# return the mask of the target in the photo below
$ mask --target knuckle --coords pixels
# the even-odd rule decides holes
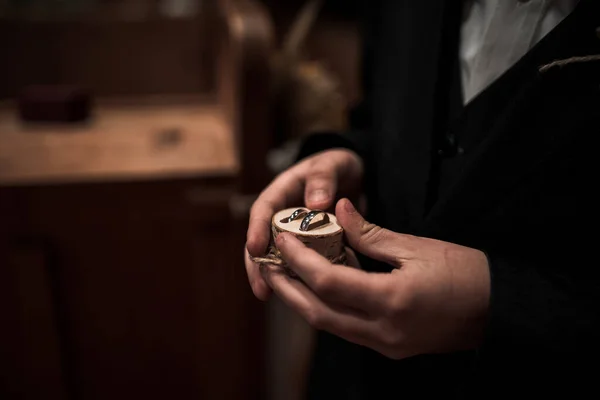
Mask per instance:
[[[259,197],[252,205],[250,209],[250,217],[251,219],[255,219],[260,218],[262,212],[263,214],[264,212],[265,206],[269,207],[269,201],[263,197]]]
[[[386,307],[389,311],[391,318],[398,319],[402,319],[408,314],[409,308],[407,302],[397,294],[391,297],[388,301]]]
[[[388,326],[387,328],[382,330],[381,341],[387,348],[392,349],[396,349],[402,345],[403,341],[401,334],[392,326]]]
[[[267,218],[271,218],[267,211],[269,209],[275,209],[275,204],[268,199],[264,199],[258,198],[253,204],[250,209],[250,215],[249,219],[252,220],[261,221]]]
[[[328,159],[334,160],[338,162],[343,162],[353,158],[354,154],[355,153],[350,150],[344,149],[335,149],[327,152],[324,156],[327,156]]]
[[[260,198],[259,199],[255,201],[252,205],[250,209],[250,219],[251,219],[255,216],[257,211],[257,207],[259,206]]]
[[[316,169],[311,171],[309,175],[307,184],[310,186],[326,186],[336,179],[335,174],[331,171],[324,170],[320,169]]]
[[[385,317],[386,318],[392,321],[405,321],[409,318],[412,308],[411,301],[407,294],[403,293],[394,293],[393,295],[387,296],[387,299],[384,304],[384,309],[386,310]]]
[[[405,358],[405,355],[403,351],[394,349],[392,350],[387,351],[383,354],[387,357],[395,361],[401,360]]]
[[[309,170],[311,175],[331,175],[335,174],[335,162],[333,158],[328,155],[322,155],[311,160],[310,166]]]
[[[334,289],[333,281],[329,273],[323,273],[318,276],[314,281],[313,287],[314,291],[323,297],[330,297]]]
[[[386,231],[378,225],[366,222],[361,228],[360,233],[360,237],[358,243],[359,246],[373,245],[384,239],[385,233]]]
[[[310,308],[304,311],[305,318],[308,323],[312,327],[317,330],[321,330],[325,329],[325,324],[323,316],[321,312],[314,308]]]
[[[275,185],[279,182],[287,180],[290,176],[294,174],[294,171],[299,170],[297,169],[301,168],[301,164],[297,164],[277,174],[272,181],[267,187],[265,190],[269,188],[271,186]]]
[[[398,280],[397,290],[395,293],[395,300],[396,306],[398,310],[404,313],[409,313],[417,307],[419,300],[419,290],[420,292],[419,284],[407,274],[404,274],[401,279]]]

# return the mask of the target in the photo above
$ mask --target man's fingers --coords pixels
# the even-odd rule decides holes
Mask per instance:
[[[331,207],[335,198],[337,189],[337,175],[336,168],[331,161],[321,159],[320,164],[312,166],[306,179],[305,196],[305,203],[308,208],[325,210]]]
[[[260,272],[258,265],[251,260],[247,248],[244,251],[244,260],[249,282],[251,287],[254,294],[259,300],[266,301],[269,299],[271,293],[271,289],[264,280]]]
[[[270,238],[271,216],[275,213],[271,211],[274,206],[266,201],[257,201],[253,206],[250,214],[249,223],[247,234],[247,240],[246,247],[251,255],[257,257],[265,254]]]
[[[272,289],[283,302],[299,314],[315,329],[327,331],[355,343],[377,349],[379,345],[378,337],[380,329],[376,321],[362,318],[356,315],[336,310],[325,303],[320,299],[307,287],[297,280],[291,278],[279,269],[275,267],[266,267],[263,274]]]
[[[348,199],[341,199],[336,206],[336,216],[338,221],[343,228],[349,244],[355,250],[371,258],[399,267],[398,262],[399,260],[412,258],[416,251],[415,239],[413,236],[400,234],[382,228],[368,222],[361,216]]]
[[[286,207],[294,199],[301,199],[302,188],[303,186],[301,180],[291,171],[281,175],[273,181],[273,183],[262,192],[253,205],[250,214],[248,231],[247,232],[247,248],[250,254],[255,257],[264,255],[270,240],[271,224],[271,217],[278,211]]]
[[[284,233],[277,236],[277,246],[289,267],[301,278],[304,283],[324,301],[352,309],[374,314],[382,310],[390,290],[388,280],[382,278],[381,274],[368,273],[359,269],[333,264],[313,250],[308,248],[294,236]]]

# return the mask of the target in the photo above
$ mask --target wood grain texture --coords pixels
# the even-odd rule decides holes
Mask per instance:
[[[23,125],[17,118],[13,108],[6,107],[0,111],[0,185],[77,182],[84,182],[104,180],[132,180],[216,175],[233,176],[238,170],[234,140],[228,122],[221,116],[219,108],[209,103],[192,102],[187,104],[123,105],[101,104],[96,110],[94,119],[90,123],[79,125]]]

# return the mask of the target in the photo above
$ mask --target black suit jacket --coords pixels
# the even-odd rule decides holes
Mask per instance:
[[[354,131],[343,134],[318,134],[307,141],[300,156],[335,147],[352,148],[364,158],[367,170],[368,219],[391,230],[431,237],[481,249],[488,255],[491,274],[491,301],[485,341],[479,349],[461,354],[427,355],[396,362],[323,334],[317,350],[310,393],[313,398],[426,398],[439,395],[448,398],[526,397],[563,392],[573,395],[594,382],[586,377],[588,369],[595,369],[600,341],[600,283],[595,238],[597,207],[595,200],[597,137],[600,133],[600,60],[600,41],[595,30],[600,26],[600,0],[581,0],[574,12],[499,79],[463,108],[461,101],[457,56],[460,13],[457,0],[435,1],[383,0],[369,2],[365,10],[364,102],[357,111]],[[363,259],[366,268],[380,271],[390,267]]]

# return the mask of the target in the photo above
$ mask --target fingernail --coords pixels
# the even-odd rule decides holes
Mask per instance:
[[[353,214],[357,211],[350,200],[346,200],[344,207],[346,211],[350,214]]]
[[[320,202],[328,200],[328,194],[325,190],[321,189],[318,189],[309,194],[309,198],[308,196],[309,201],[314,202]]]

